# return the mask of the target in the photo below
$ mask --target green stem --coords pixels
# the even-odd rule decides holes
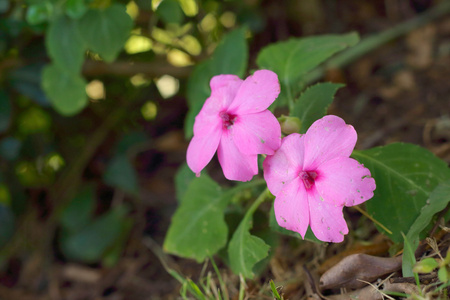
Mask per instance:
[[[252,204],[248,210],[247,211],[244,217],[241,222],[241,224],[245,222],[248,222],[249,218],[251,218],[258,207],[267,199],[270,194],[270,193],[267,187],[258,197]]]
[[[385,31],[363,38],[359,44],[344,51],[332,58],[326,65],[317,67],[306,75],[303,81],[307,86],[323,77],[327,69],[336,68],[341,68],[345,66],[384,44],[385,44],[415,29],[427,24],[436,19],[450,13],[450,1],[446,0],[440,3],[419,16],[415,18],[397,25]]]

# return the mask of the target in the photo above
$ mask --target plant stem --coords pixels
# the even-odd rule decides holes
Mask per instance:
[[[373,222],[379,226],[388,233],[391,234],[392,234],[392,231],[391,231],[378,221],[375,219],[365,211],[359,207],[357,206],[352,207],[354,208],[360,212],[362,214],[368,218]]]
[[[330,61],[323,66],[317,67],[306,75],[303,81],[305,86],[322,78],[327,70],[333,68],[341,68],[356,60],[366,54],[378,48],[382,45],[399,37],[415,29],[427,24],[436,19],[450,13],[450,1],[444,0],[416,18],[406,21],[382,32],[363,38],[359,44],[344,51],[329,60]]]

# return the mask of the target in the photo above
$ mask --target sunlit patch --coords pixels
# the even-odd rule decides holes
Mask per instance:
[[[129,16],[134,20],[139,14],[139,8],[135,2],[134,1],[130,1],[127,5],[126,7],[126,11]]]
[[[86,88],[86,92],[89,97],[94,100],[98,100],[106,98],[105,97],[105,90],[103,82],[102,82],[98,80],[94,80],[87,84]]]
[[[152,101],[147,101],[141,108],[141,113],[145,120],[150,121],[156,118],[157,114],[157,105]]]
[[[180,5],[182,9],[186,16],[192,17],[197,15],[198,11],[198,6],[196,0],[179,0]]]
[[[210,32],[215,28],[217,24],[217,20],[215,16],[211,14],[207,14],[202,20],[199,25],[200,26],[200,30],[204,32]]]
[[[46,158],[46,165],[54,171],[56,172],[57,171],[61,169],[65,164],[65,162],[61,155],[60,155],[57,153],[50,153]]]
[[[221,15],[220,20],[221,23],[224,27],[229,28],[234,27],[236,23],[236,15],[232,12],[228,11],[226,12],[225,12]]]
[[[96,53],[92,52],[88,50],[87,53],[88,57],[92,59],[92,60],[99,61],[103,61],[103,59]]]
[[[150,80],[146,78],[144,74],[143,74],[140,73],[135,75],[130,78],[130,82],[136,87],[140,87],[149,85],[151,82]]]
[[[127,41],[124,47],[126,52],[129,54],[134,54],[148,51],[152,49],[153,43],[149,38],[144,36],[132,35]]]
[[[169,63],[175,66],[179,67],[188,66],[193,64],[189,55],[177,49],[171,49],[167,54],[167,59]]]
[[[156,85],[162,97],[166,99],[173,96],[174,95],[178,92],[179,88],[179,80],[169,75],[164,75],[156,81]]]
[[[201,52],[201,46],[198,40],[194,37],[190,35],[183,36],[180,42],[181,46],[192,55],[199,55]]]
[[[151,7],[152,5],[152,10],[155,11],[156,11],[156,10],[160,4],[163,0],[152,0],[151,4],[152,3]]]

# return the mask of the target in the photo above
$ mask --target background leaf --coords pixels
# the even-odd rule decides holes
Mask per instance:
[[[396,243],[404,242],[401,233],[408,232],[417,218],[434,188],[443,181],[450,179],[450,171],[445,162],[439,159],[426,149],[410,144],[397,143],[362,151],[354,151],[352,156],[369,168],[377,186],[373,198],[366,202],[367,211],[377,220],[393,232],[389,237]],[[384,232],[384,230],[378,227],[379,231]]]
[[[174,215],[164,242],[164,250],[170,253],[180,256],[194,259],[200,262],[209,256],[214,254],[226,245],[228,230],[224,218],[224,210],[228,202],[228,198],[223,196],[223,192],[218,184],[205,174],[201,174],[203,176],[193,179],[183,197],[180,205]]]
[[[114,208],[100,216],[75,234],[65,235],[61,240],[61,246],[64,253],[67,257],[73,259],[88,263],[92,263],[97,261],[101,258],[108,248],[112,247],[117,238],[121,232],[125,215],[127,210],[124,206],[120,206]]]
[[[63,115],[73,115],[81,111],[87,104],[87,96],[85,91],[86,81],[79,75],[75,74],[71,74],[62,70],[57,66],[52,64],[45,67],[42,73],[42,86],[56,111],[57,111]]]
[[[209,96],[211,92],[209,85],[211,78],[216,75],[223,74],[234,74],[242,78],[247,67],[248,55],[248,48],[245,35],[245,28],[240,28],[228,33],[221,41],[210,59],[197,65],[189,78],[187,89],[187,96],[189,108],[185,124],[185,135],[187,139],[193,136],[193,125],[195,120],[195,116],[199,113],[205,101]]]
[[[91,220],[94,209],[95,204],[94,191],[92,186],[86,187],[73,198],[69,204],[64,210],[61,215],[61,225],[68,231],[73,233],[79,231],[88,224]]]
[[[0,248],[4,246],[10,239],[13,235],[15,230],[15,218],[10,208],[2,204],[0,204]]]
[[[430,223],[434,215],[446,208],[450,200],[450,181],[446,181],[441,183],[434,189],[426,203],[422,208],[419,216],[414,222],[408,232],[406,237],[410,244],[413,253],[415,252],[419,244],[420,238],[420,234]],[[403,255],[402,264],[402,272],[404,277],[412,277],[413,274],[411,262],[415,260],[415,257],[409,257],[410,252],[405,251]]]
[[[11,117],[12,111],[11,103],[7,94],[2,90],[0,90],[0,133],[2,133],[6,131],[9,127],[11,121]]]
[[[106,170],[103,178],[105,183],[111,186],[116,187],[132,195],[138,195],[139,189],[136,172],[126,155],[122,154],[123,155],[116,155],[111,161],[108,166]]]
[[[298,117],[301,122],[301,128],[300,133],[305,133],[310,126],[317,120],[323,117],[326,113],[327,109],[332,102],[335,94],[338,89],[344,86],[343,84],[327,83],[318,83],[304,91],[296,102],[295,101],[294,107],[290,114],[290,116]]]
[[[51,22],[47,30],[46,43],[46,47],[53,63],[59,66],[59,68],[68,72],[76,74],[80,72],[84,58],[85,46],[82,39],[79,37],[76,25],[76,21],[64,16],[61,16],[52,22]]]
[[[259,68],[271,70],[278,74],[281,85],[281,93],[275,105],[279,106],[288,104],[288,99],[293,100],[296,93],[301,89],[301,77],[306,73],[325,61],[334,54],[358,43],[360,37],[355,33],[351,33],[340,35],[326,35],[302,38],[293,38],[285,41],[272,44],[262,49],[257,58],[257,63]]]
[[[97,53],[106,61],[110,62],[114,61],[123,47],[125,42],[129,35],[133,25],[132,19],[130,17],[126,12],[126,8],[119,4],[114,4],[105,9],[92,9],[85,13],[83,17],[78,22],[78,29],[88,48]]]

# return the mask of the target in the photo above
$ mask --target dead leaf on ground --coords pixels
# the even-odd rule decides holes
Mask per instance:
[[[323,274],[320,280],[321,289],[327,289],[339,287],[350,288],[361,288],[368,285],[360,280],[371,282],[385,275],[396,271],[401,268],[401,257],[395,257],[391,258],[371,256],[364,254],[356,254],[345,257],[336,265]]]

